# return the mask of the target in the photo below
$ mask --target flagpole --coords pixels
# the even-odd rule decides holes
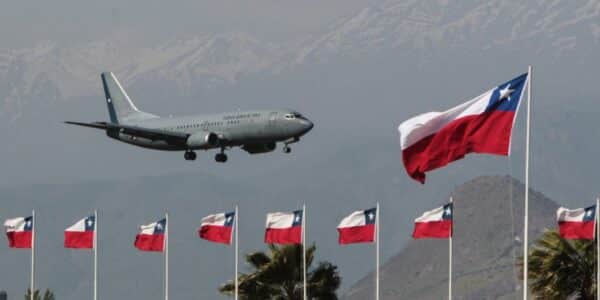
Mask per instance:
[[[380,282],[379,284],[380,278],[380,226],[379,228],[380,222],[380,209],[379,202],[377,202],[376,207],[376,228],[375,226],[376,234],[376,279],[375,300],[379,300],[380,290]]]
[[[449,280],[448,295],[448,299],[451,300],[452,298],[452,267],[453,265],[452,260],[453,252],[452,254],[453,246],[453,228],[451,229],[449,240]],[[452,206],[452,218],[454,218],[454,209]],[[450,197],[450,203],[453,203],[453,197]]]
[[[165,285],[164,289],[165,295],[165,300],[168,300],[169,292],[169,262],[168,258],[169,258],[168,252],[169,248],[169,237],[168,239],[169,228],[168,213],[166,213],[165,216],[165,234],[164,232],[165,237],[164,241],[165,245],[164,244],[165,251],[164,255],[165,259],[165,275],[164,279],[165,279],[164,285]]]
[[[306,276],[307,272],[306,267],[306,232],[305,234],[306,228],[306,206],[304,203],[303,207],[302,222],[302,238],[303,260],[303,299],[306,300],[308,299],[307,294],[307,280]]]
[[[98,233],[98,214],[96,209],[94,212],[94,234],[93,238],[94,254],[93,262],[94,266],[94,277],[93,298],[95,300],[97,300],[98,290],[97,291],[98,281],[98,241],[97,237]]]
[[[236,204],[235,209],[235,233],[234,231],[235,237],[235,247],[234,245],[235,253],[235,283],[234,300],[238,300],[239,295],[239,291],[238,270],[238,256],[239,251],[238,244],[239,240],[238,235],[239,231],[238,230],[238,207]]]
[[[527,85],[528,89],[527,106],[526,128],[525,173],[525,194],[524,217],[524,249],[523,254],[524,258],[523,271],[523,299],[527,300],[528,296],[528,221],[529,199],[529,171],[530,149],[530,131],[531,109],[531,103],[532,93],[531,89],[532,81],[532,66],[528,66],[528,78]]]
[[[31,283],[30,290],[30,300],[34,300],[35,286],[35,235],[36,227],[35,210],[32,210],[32,225],[31,256],[31,272],[30,285]]]
[[[598,288],[598,284],[600,281],[600,239],[598,236],[600,228],[600,224],[598,224],[598,220],[600,216],[598,216],[598,212],[600,211],[600,207],[597,206],[600,204],[600,198],[596,198],[596,235],[595,233],[596,239],[596,300],[600,300],[600,288]]]

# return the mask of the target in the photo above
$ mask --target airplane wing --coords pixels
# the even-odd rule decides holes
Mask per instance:
[[[88,123],[67,121],[66,124],[74,125],[93,128],[107,130],[114,130],[120,133],[152,140],[163,140],[170,144],[185,145],[190,134],[185,133],[170,131],[159,129],[153,129],[134,126],[103,122],[98,122]]]

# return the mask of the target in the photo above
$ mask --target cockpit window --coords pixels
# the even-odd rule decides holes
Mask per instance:
[[[284,118],[285,117],[287,119],[295,119],[296,115],[295,117],[295,114],[285,114]]]

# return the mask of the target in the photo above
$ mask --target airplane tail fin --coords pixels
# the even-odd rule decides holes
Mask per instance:
[[[158,117],[157,116],[138,110],[112,72],[105,72],[101,74],[103,86],[108,108],[110,120],[113,123],[117,123],[129,121],[136,121],[154,118]]]

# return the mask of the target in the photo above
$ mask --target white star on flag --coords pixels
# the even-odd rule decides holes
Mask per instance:
[[[90,218],[90,220],[88,220],[88,226],[90,226],[90,228],[93,224],[93,222]]]
[[[368,219],[373,219],[374,218],[374,214],[373,213],[369,213],[368,217],[370,218]]]
[[[446,210],[446,214],[449,215],[451,215],[451,210],[449,206]]]
[[[157,227],[158,230],[161,230],[162,228],[162,226],[159,222],[156,227]]]
[[[510,84],[507,85],[507,86],[499,91],[500,95],[499,100],[508,99],[508,101],[510,101],[510,97],[513,92],[514,92],[514,89],[510,89]]]

